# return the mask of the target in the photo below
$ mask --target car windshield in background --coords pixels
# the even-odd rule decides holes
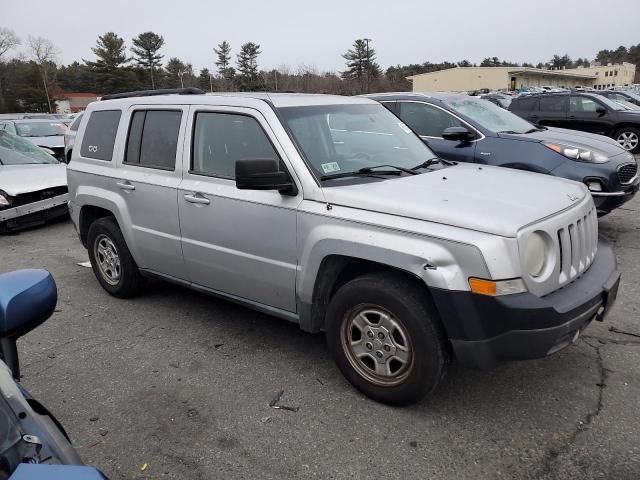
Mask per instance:
[[[500,104],[503,108],[508,109],[513,99],[505,97],[502,97],[497,99]]]
[[[32,122],[21,122],[15,124],[17,134],[22,137],[38,137],[59,136],[64,134],[64,127],[62,123],[58,121],[47,122],[37,121]]]
[[[57,164],[58,162],[55,158],[48,154],[39,147],[28,141],[4,131],[0,131],[0,165],[44,164]]]
[[[613,110],[618,111],[622,111],[627,110],[627,108],[620,104],[606,97],[602,96],[598,96],[597,99],[606,105]]]
[[[409,169],[437,157],[403,122],[381,105],[321,105],[323,106],[285,107],[279,109],[286,123],[316,174],[321,177],[327,175],[354,172],[364,168],[382,166]]]
[[[640,106],[637,105],[630,102],[626,100],[618,99],[617,99],[613,101],[621,105],[627,109],[628,110],[640,110]]]
[[[447,101],[448,106],[458,113],[466,116],[481,126],[492,131],[502,133],[526,133],[537,129],[534,125],[512,113],[494,104],[487,100],[480,99],[476,99],[469,97]]]

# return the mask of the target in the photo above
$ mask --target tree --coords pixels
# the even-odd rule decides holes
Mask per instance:
[[[573,62],[571,58],[566,53],[561,57],[557,54],[552,57],[548,64],[555,69],[569,68],[573,68]]]
[[[18,36],[11,30],[7,28],[0,27],[0,61],[2,61],[2,57],[10,50],[20,45],[20,40]]]
[[[342,72],[342,79],[355,81],[359,88],[360,92],[369,92],[371,79],[379,76],[380,72],[380,67],[376,62],[376,54],[374,49],[369,46],[371,39],[356,39],[351,49],[341,56],[346,60],[347,71]]]
[[[136,59],[139,66],[149,70],[150,74],[152,88],[155,89],[155,84],[153,72],[155,68],[161,65],[161,62],[164,57],[163,55],[159,54],[159,50],[164,46],[164,38],[156,33],[150,31],[142,33],[137,37],[133,39],[133,46],[131,50],[137,58]]]
[[[215,64],[218,68],[218,73],[224,80],[228,81],[232,80],[235,73],[235,69],[230,65],[231,57],[231,45],[226,41],[224,41],[216,47],[214,51],[217,56]]]
[[[114,32],[108,32],[103,35],[99,36],[95,46],[91,50],[97,56],[97,61],[85,61],[86,65],[94,72],[96,79],[96,87],[102,93],[115,93],[123,91],[131,84],[131,72],[125,68],[129,60],[126,55],[126,49],[124,39],[120,37]]]
[[[213,93],[213,76],[208,68],[203,68],[200,72],[198,78],[198,87],[206,91],[208,88]]]
[[[241,46],[240,52],[237,56],[237,69],[239,73],[239,85],[241,91],[252,91],[259,90],[263,88],[258,72],[257,58],[260,53],[260,45],[252,42],[247,42]]]
[[[472,66],[471,62],[465,59],[466,60],[459,61],[457,64],[458,67],[470,67]]]
[[[52,106],[49,94],[49,75],[51,71],[55,69],[55,61],[60,52],[51,41],[42,37],[38,37],[28,36],[28,47],[30,56],[39,69],[47,101],[49,112],[52,113]]]
[[[195,78],[193,72],[193,68],[191,64],[183,62],[175,57],[169,58],[169,60],[165,68],[167,76],[167,87],[172,88],[180,87],[181,88],[192,86],[195,82]]]

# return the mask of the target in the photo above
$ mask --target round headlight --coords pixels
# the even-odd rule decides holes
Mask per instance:
[[[535,231],[526,238],[524,246],[524,265],[527,272],[533,277],[539,277],[545,269],[547,258],[547,246],[544,237]]]

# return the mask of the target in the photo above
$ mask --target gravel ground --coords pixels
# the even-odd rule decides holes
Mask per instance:
[[[70,223],[63,222],[0,238],[0,271],[29,267],[45,267],[53,273],[59,286],[58,310],[48,322],[19,341],[25,386],[54,412],[66,427],[84,461],[99,467],[112,479],[162,478],[183,479],[237,478],[346,478],[487,479],[638,479],[640,475],[640,201],[639,197],[600,221],[601,233],[613,241],[623,277],[617,302],[605,323],[594,322],[576,344],[548,359],[504,364],[488,372],[454,368],[434,396],[410,408],[393,408],[378,404],[357,393],[342,377],[330,358],[322,335],[303,334],[292,324],[164,282],[150,281],[148,294],[132,300],[116,300],[101,289],[90,270],[77,264],[88,259]],[[269,401],[283,389],[282,404],[300,407],[297,412],[269,408]]]

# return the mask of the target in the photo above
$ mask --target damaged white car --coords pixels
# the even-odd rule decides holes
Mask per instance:
[[[55,218],[68,215],[68,193],[66,173],[66,165],[60,163],[52,156],[30,142],[5,131],[0,131],[0,232],[4,233],[44,223]]]

